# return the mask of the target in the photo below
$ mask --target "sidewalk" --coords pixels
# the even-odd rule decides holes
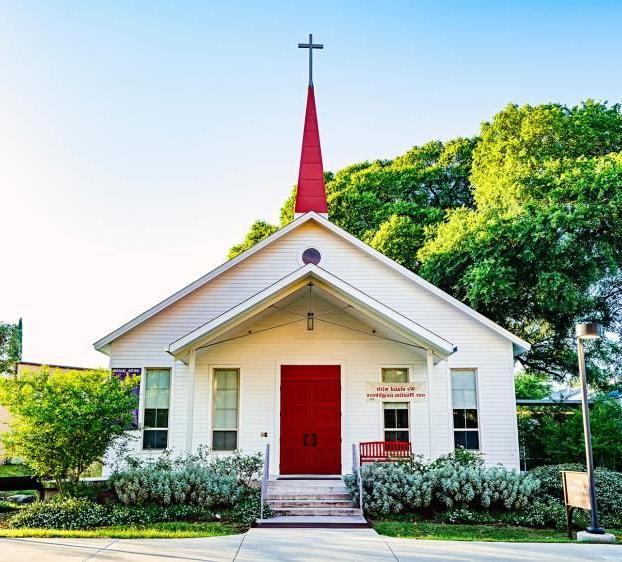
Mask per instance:
[[[251,529],[247,534],[197,539],[159,539],[133,540],[93,539],[0,539],[0,561],[7,562],[105,561],[114,562],[159,562],[164,560],[183,561],[239,562],[262,561],[353,561],[482,562],[504,561],[529,562],[616,562],[622,559],[622,546],[561,543],[493,543],[446,541],[424,541],[383,537],[371,529]]]

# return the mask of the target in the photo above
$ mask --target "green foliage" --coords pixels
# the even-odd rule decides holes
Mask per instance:
[[[130,393],[138,381],[130,376],[121,381],[107,370],[63,371],[45,368],[38,372],[27,372],[0,380],[0,402],[11,412],[10,431],[3,435],[3,440],[9,452],[14,456],[21,457],[36,476],[53,478],[62,491],[66,480],[75,482],[93,462],[101,460],[106,451],[116,442],[128,437],[133,418],[132,412],[136,405],[136,397]]]
[[[611,527],[622,527],[622,473],[599,467],[594,472],[595,483],[599,512],[603,525]],[[577,464],[560,464],[539,467],[529,472],[541,482],[539,496],[543,502],[563,502],[563,494],[561,470],[585,471],[584,466]]]
[[[552,390],[552,385],[548,381],[547,376],[541,373],[521,372],[515,376],[515,394],[517,399],[524,399],[539,400],[549,396]]]
[[[201,448],[197,454],[177,457],[166,454],[154,459],[142,460],[128,459],[128,466],[113,473],[109,481],[122,504],[129,505],[142,505],[149,504],[166,505],[183,504],[200,506],[204,508],[221,507],[233,507],[239,500],[251,501],[248,490],[263,468],[263,460],[261,454],[247,455],[237,453],[226,457],[210,455],[207,449]]]
[[[588,102],[572,109],[557,105],[508,107],[482,128],[482,138],[473,155],[474,209],[461,209],[451,212],[418,254],[423,276],[532,343],[534,348],[520,360],[527,369],[547,374],[559,380],[576,376],[576,358],[573,331],[575,322],[586,319],[600,320],[610,332],[620,333],[619,296],[622,290],[622,231],[619,220],[622,210],[622,118],[619,107]],[[620,378],[620,345],[613,337],[592,345],[587,355],[591,382],[605,386]]]
[[[219,514],[199,506],[187,505],[170,505],[166,506],[154,505],[128,506],[113,503],[105,505],[99,505],[85,498],[78,498],[67,495],[60,495],[47,502],[35,502],[24,507],[9,518],[9,528],[84,529],[113,525],[146,525],[159,522],[182,521],[212,521],[222,519]]]
[[[74,498],[70,496],[58,496],[47,502],[38,501],[23,508],[9,519],[9,526],[13,528],[25,527],[40,528],[75,529],[82,529],[96,527],[106,524],[108,517],[106,508],[84,498]]]
[[[547,406],[545,407],[518,407],[518,418],[520,442],[529,467],[537,463],[549,463],[558,464],[564,462],[584,463],[582,412],[580,408],[570,408],[563,406]],[[596,397],[590,408],[590,419],[592,431],[592,445],[596,465],[615,469],[622,469],[622,408],[619,401],[605,397]]]
[[[7,374],[15,373],[16,363],[20,361],[22,357],[22,319],[20,318],[17,324],[13,324],[0,322],[0,375]]]
[[[363,482],[363,497],[365,509],[369,512],[383,514],[410,512],[427,507],[432,503],[434,480],[426,473],[416,473],[408,470],[398,463],[372,463],[362,466],[361,471]],[[348,475],[344,479],[349,491],[354,497],[358,497],[358,485],[354,476]]]
[[[326,184],[331,221],[533,344],[532,350],[519,359],[528,371],[567,381],[577,375],[573,327],[577,321],[596,320],[603,323],[608,333],[622,335],[620,299],[622,292],[622,114],[619,106],[589,101],[573,108],[554,103],[536,106],[508,106],[483,125],[479,138],[427,143],[393,159],[355,164],[338,171]],[[607,387],[622,379],[622,346],[615,336],[589,345],[588,372],[592,384]],[[270,230],[253,226],[243,249]],[[284,224],[293,218],[293,198],[291,194],[281,214]]]
[[[264,221],[258,220],[252,224],[250,229],[245,238],[241,243],[233,246],[229,251],[228,258],[230,259],[245,251],[253,246],[260,241],[274,233],[279,228]]]
[[[460,509],[492,510],[497,509],[515,510],[525,508],[539,488],[539,481],[530,475],[507,470],[502,467],[484,467],[480,458],[469,456],[448,456],[428,464],[416,464],[408,466],[402,463],[371,463],[362,467],[361,474],[363,481],[363,496],[365,509],[372,513],[389,514],[416,512],[428,508],[438,511]],[[353,495],[358,496],[356,478],[349,475],[346,479],[346,484]]]

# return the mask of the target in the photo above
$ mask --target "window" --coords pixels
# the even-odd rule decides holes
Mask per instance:
[[[239,381],[239,369],[214,369],[214,376],[213,424],[212,447],[213,450],[231,451],[237,449],[238,419]]]
[[[454,446],[469,449],[478,450],[480,446],[479,441],[479,430],[477,397],[476,374],[475,370],[451,370],[454,437]]]
[[[387,402],[383,404],[384,428],[384,440],[388,442],[409,442],[409,402]],[[409,368],[382,368],[382,382],[393,383],[406,383],[409,379]]]
[[[384,440],[388,442],[409,442],[409,404],[406,402],[401,402],[395,403],[383,402],[384,426]]]
[[[382,368],[382,382],[391,382],[404,383],[408,382],[409,376],[408,368]]]
[[[168,440],[168,429],[170,386],[170,369],[146,369],[144,404],[143,431],[143,449],[166,449]]]

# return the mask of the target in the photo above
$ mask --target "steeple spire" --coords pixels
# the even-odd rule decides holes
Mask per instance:
[[[323,49],[323,44],[314,44],[310,33],[308,44],[299,44],[298,48],[309,48],[309,80],[301,156],[295,206],[295,217],[311,211],[327,216],[328,212],[325,189],[322,159],[312,74],[312,55],[313,49]]]

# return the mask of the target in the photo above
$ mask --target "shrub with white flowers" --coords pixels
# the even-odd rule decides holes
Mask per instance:
[[[363,483],[363,497],[365,509],[372,513],[384,514],[407,513],[429,508],[437,511],[468,508],[476,510],[519,509],[526,507],[539,488],[539,482],[536,477],[500,467],[485,467],[480,457],[459,451],[426,464],[419,459],[409,462],[385,463],[374,463],[363,466],[360,471]],[[352,495],[358,498],[358,489],[355,476],[347,476],[346,483]]]

